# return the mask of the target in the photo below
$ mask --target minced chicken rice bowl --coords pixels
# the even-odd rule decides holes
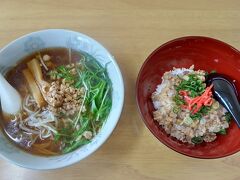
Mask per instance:
[[[169,135],[178,139],[178,140],[192,144],[199,144],[203,142],[212,142],[217,138],[217,134],[226,134],[226,130],[229,126],[231,117],[229,113],[227,113],[226,109],[213,98],[211,90],[213,85],[206,87],[205,78],[208,73],[202,70],[194,71],[194,64],[189,69],[183,68],[174,68],[171,71],[165,72],[162,78],[162,83],[157,86],[156,91],[152,95],[152,99],[155,110],[153,113],[153,117],[165,131]]]

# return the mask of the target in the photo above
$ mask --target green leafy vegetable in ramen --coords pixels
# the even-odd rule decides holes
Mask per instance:
[[[60,131],[57,135],[58,139],[62,140],[65,145],[63,152],[69,152],[75,149],[81,145],[91,142],[82,136],[84,132],[91,132],[95,135],[103,124],[105,119],[106,119],[111,108],[111,98],[110,94],[111,90],[111,83],[108,77],[107,78],[106,70],[100,66],[97,62],[91,62],[91,64],[85,61],[81,61],[81,66],[77,68],[77,72],[76,76],[70,76],[69,69],[61,67],[60,73],[58,75],[64,78],[68,78],[68,80],[72,81],[72,86],[77,87],[84,87],[85,91],[84,99],[83,100],[83,104],[86,108],[84,112],[82,112],[82,108],[80,108],[76,116],[72,120],[73,123],[68,126],[67,131],[64,129],[65,132]]]

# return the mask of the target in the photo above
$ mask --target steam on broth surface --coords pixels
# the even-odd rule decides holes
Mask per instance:
[[[22,111],[14,117],[3,118],[4,120],[2,124],[4,130],[8,137],[18,146],[28,152],[39,155],[44,155],[48,156],[62,154],[70,152],[85,144],[89,143],[94,136],[99,132],[110,111],[112,105],[111,96],[111,83],[105,68],[100,65],[92,56],[84,52],[79,52],[63,48],[52,48],[50,49],[44,49],[38,52],[32,54],[25,58],[6,74],[6,78],[10,83],[14,87],[19,91],[23,100]]]

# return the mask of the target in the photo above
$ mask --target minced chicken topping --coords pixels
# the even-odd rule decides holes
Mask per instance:
[[[212,96],[211,90],[212,86],[206,88],[205,80],[206,72],[202,70],[194,71],[194,66],[192,66],[188,69],[184,68],[175,68],[171,71],[165,72],[162,78],[162,83],[158,85],[156,91],[152,95],[152,100],[154,105],[155,111],[153,112],[154,120],[156,120],[167,133],[181,141],[193,144],[198,144],[204,142],[212,142],[217,138],[217,134],[226,134],[226,130],[229,126],[229,116],[226,112],[225,108],[216,101]]]

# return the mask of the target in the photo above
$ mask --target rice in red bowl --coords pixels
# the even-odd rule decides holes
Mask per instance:
[[[206,86],[205,79],[207,72],[200,70],[195,70],[193,65],[189,68],[173,68],[173,70],[165,72],[162,78],[162,83],[157,86],[156,91],[152,95],[152,99],[155,111],[153,111],[153,117],[165,131],[169,135],[183,142],[194,144],[199,144],[205,142],[212,142],[217,138],[217,134],[227,134],[227,129],[229,126],[229,115],[224,107],[215,100],[212,96],[211,89]],[[207,92],[208,88],[210,92]]]

